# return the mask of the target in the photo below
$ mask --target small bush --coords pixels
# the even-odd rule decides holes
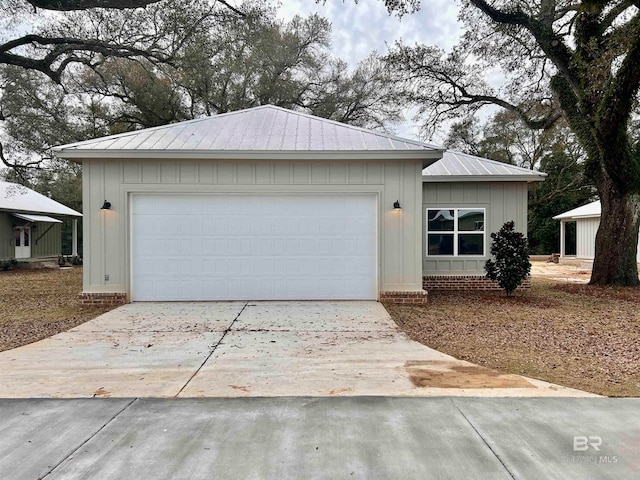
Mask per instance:
[[[72,265],[76,266],[84,264],[83,263],[82,257],[77,255],[75,256],[67,255],[69,256],[61,255],[60,255],[58,259],[58,263],[60,267],[67,265]]]
[[[16,259],[12,258],[10,259],[6,259],[0,260],[0,269],[4,271],[7,271],[15,267],[18,263]]]
[[[523,234],[514,230],[514,221],[509,221],[503,225],[499,232],[495,233],[491,233],[492,242],[490,250],[491,255],[495,258],[495,261],[491,259],[486,261],[485,268],[487,278],[497,282],[499,286],[505,290],[507,296],[510,296],[515,290],[530,273],[531,265],[529,261],[528,246],[528,241]]]

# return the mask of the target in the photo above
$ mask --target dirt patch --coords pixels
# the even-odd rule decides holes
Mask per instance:
[[[640,289],[614,289],[574,284],[562,284],[534,276],[531,290],[518,292],[509,299],[502,292],[430,292],[430,304],[422,307],[405,305],[386,305],[387,309],[400,328],[414,340],[460,359],[505,373],[521,375],[609,396],[640,396]]]
[[[78,294],[82,289],[82,267],[75,267],[71,269],[37,269],[0,271],[0,304],[1,308],[0,323],[0,351],[11,349],[49,337],[92,319],[113,307],[86,308],[80,305]]]
[[[106,390],[102,387],[98,388],[93,394],[93,397],[104,397],[106,398],[111,397],[111,392],[110,392]]]
[[[591,272],[590,268],[584,268],[577,265],[563,264],[557,264],[552,262],[532,261],[531,264],[531,273],[532,277],[541,278],[545,278],[559,282],[583,284],[590,282]]]
[[[476,365],[460,365],[459,363],[438,361],[408,361],[404,365],[412,383],[417,387],[446,388],[466,388],[470,389],[485,388],[537,388],[521,376],[501,373],[495,370]]]
[[[234,385],[229,385],[232,389],[241,391],[247,393],[248,393],[251,391],[247,388],[249,387]]]

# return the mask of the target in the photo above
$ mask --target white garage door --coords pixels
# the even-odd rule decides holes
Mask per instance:
[[[137,194],[132,196],[132,299],[138,301],[204,300],[377,299],[376,272],[377,228],[375,195],[165,195]]]

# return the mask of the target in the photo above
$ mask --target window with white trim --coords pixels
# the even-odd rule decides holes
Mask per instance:
[[[454,208],[436,209],[426,208],[426,256],[485,256],[485,224],[486,212],[484,208]]]

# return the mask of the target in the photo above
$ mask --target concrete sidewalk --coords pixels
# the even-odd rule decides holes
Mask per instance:
[[[484,398],[390,398],[376,397],[208,399],[162,399],[0,400],[0,479],[148,479],[303,479],[307,478],[354,479],[631,479],[638,478],[640,459],[640,399]]]
[[[594,396],[588,393],[516,375],[505,374],[462,361],[411,340],[398,328],[382,305],[376,302],[220,302],[198,303],[136,303],[123,306],[70,330],[33,344],[0,353],[0,398],[156,397],[329,396],[437,396],[441,395],[484,396]]]

